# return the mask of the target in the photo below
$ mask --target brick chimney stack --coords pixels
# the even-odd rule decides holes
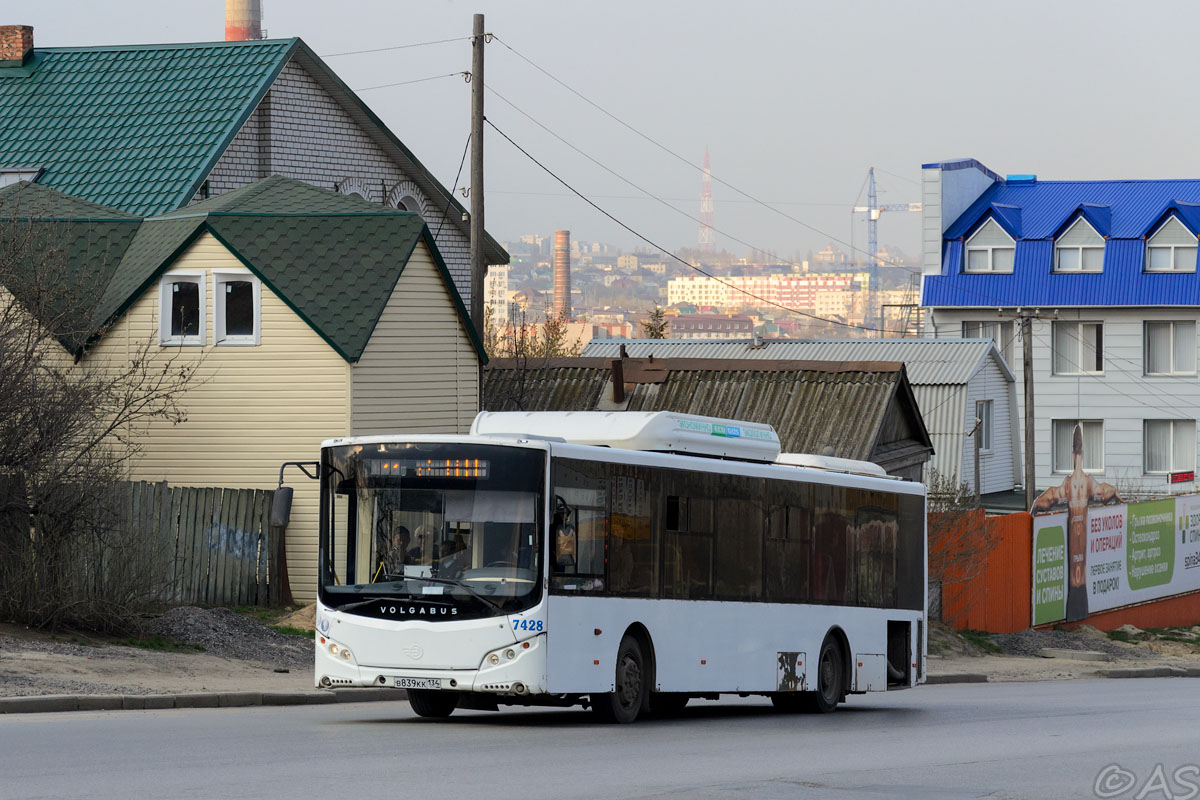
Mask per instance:
[[[0,66],[21,66],[33,51],[33,27],[22,25],[6,25],[0,27]]]

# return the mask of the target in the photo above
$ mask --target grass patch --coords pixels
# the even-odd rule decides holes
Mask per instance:
[[[1117,629],[1113,629],[1106,632],[1108,638],[1115,641],[1132,644],[1137,642],[1137,639],[1131,634],[1129,632]]]
[[[314,631],[294,627],[285,625],[273,625],[272,628],[278,632],[286,635],[310,638],[314,637]]]
[[[189,644],[173,640],[157,634],[146,638],[118,640],[112,643],[118,645],[167,652],[177,652],[193,650],[202,652],[207,649],[201,644]]]
[[[968,629],[959,631],[960,636],[968,642],[986,651],[993,653],[1002,653],[1002,648],[991,640],[990,634],[982,631]]]

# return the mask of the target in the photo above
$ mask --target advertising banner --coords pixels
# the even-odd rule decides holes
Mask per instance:
[[[1080,619],[1102,611],[1200,589],[1200,495],[1188,495],[1138,503],[1101,505],[1071,511],[1037,515],[1033,519],[1033,624]],[[1085,523],[1086,538],[1077,534],[1081,522]]]

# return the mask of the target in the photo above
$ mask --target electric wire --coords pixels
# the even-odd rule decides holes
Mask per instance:
[[[474,36],[462,36],[452,38],[420,42],[376,48],[320,55],[324,59],[345,56],[400,50],[454,42],[469,40]]]
[[[456,190],[465,163],[471,140],[471,133],[468,134],[460,162],[452,188],[447,196],[446,207],[433,238],[436,242],[443,226],[449,215],[453,195]]]
[[[639,130],[578,91],[523,54],[498,35],[494,35],[494,39],[519,58],[568,91],[628,130],[691,168],[703,171],[703,167],[698,166],[670,148]],[[863,250],[804,221],[773,206],[714,174],[708,172],[712,180],[723,185],[763,207],[811,231],[871,258],[877,258],[874,254],[867,253]],[[919,271],[890,259],[877,259],[892,266],[902,268],[915,274]]]
[[[487,86],[488,91],[563,144],[601,169],[668,208],[696,223],[704,224],[701,219],[677,207],[604,164],[554,131],[490,86]],[[758,247],[721,229],[710,226],[717,233],[746,247],[765,253],[781,263],[796,267],[800,265],[767,249]]]
[[[378,85],[360,88],[353,90],[357,93],[374,90],[415,84],[452,77],[460,77],[467,73],[460,72],[436,75],[422,78]]]
[[[738,287],[675,255],[643,234],[636,230],[607,211],[563,179],[500,129],[486,116],[484,122],[531,161],[572,193],[611,221],[642,241],[696,272],[767,305],[779,308],[787,312],[829,324],[849,328],[881,333],[897,333],[897,331],[849,323],[823,317],[771,301],[745,289]]]

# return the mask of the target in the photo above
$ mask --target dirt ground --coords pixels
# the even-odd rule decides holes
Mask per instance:
[[[230,610],[182,607],[146,622],[142,647],[129,646],[124,639],[73,632],[46,633],[11,624],[0,624],[0,697],[57,694],[163,694],[234,691],[301,691],[314,689],[312,638],[278,632],[272,624],[304,629],[303,609],[295,615],[266,621]],[[312,630],[312,612],[308,612],[307,630]]]
[[[0,696],[63,694],[161,694],[232,691],[301,691],[313,689],[313,644],[310,637],[293,633],[312,630],[314,608],[310,606],[286,614],[182,607],[146,621],[142,647],[129,646],[128,640],[71,632],[50,634],[0,622]],[[1200,667],[1200,627],[1149,632],[1132,628],[1112,635],[1084,626],[1076,631],[1028,631],[1013,635],[962,634],[936,622],[930,628],[928,673],[983,673],[992,681],[1037,681],[1094,677],[1097,669],[1152,666]],[[1066,657],[1044,658],[1037,654],[1045,648],[1102,653],[1103,661]]]
[[[1074,631],[1050,630],[1001,635],[974,633],[961,634],[940,623],[930,625],[928,670],[931,674],[946,673],[979,673],[996,682],[1057,680],[1095,677],[1097,671],[1116,668],[1169,666],[1193,669],[1200,668],[1200,627],[1154,631],[1143,631],[1128,625],[1111,635],[1085,624]],[[1047,658],[1038,654],[1046,648],[1100,654],[1102,658],[1064,655]]]

